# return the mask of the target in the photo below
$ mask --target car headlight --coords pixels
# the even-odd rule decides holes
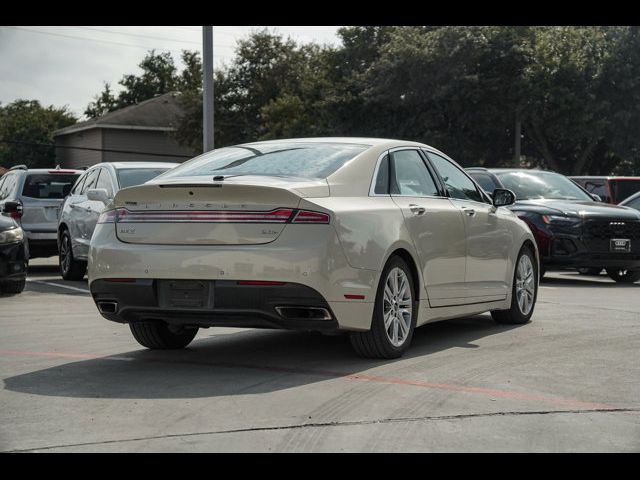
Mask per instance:
[[[542,215],[543,222],[548,225],[571,225],[577,223],[581,221],[580,217],[567,216],[551,215]]]
[[[0,244],[7,243],[21,242],[24,238],[24,233],[20,227],[14,227],[7,230],[3,230],[0,234]]]
[[[22,229],[18,227],[16,227],[6,230],[0,232],[0,244],[4,244],[17,242],[21,242],[24,238],[24,234]]]

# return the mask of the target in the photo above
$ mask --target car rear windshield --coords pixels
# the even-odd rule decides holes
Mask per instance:
[[[640,180],[634,179],[616,179],[611,181],[611,187],[615,200],[619,202],[629,197],[640,190]]]
[[[80,174],[27,174],[23,188],[22,195],[27,197],[41,199],[63,199],[68,195],[72,187]]]
[[[125,188],[142,184],[152,179],[169,170],[169,168],[140,168],[136,169],[118,169],[117,172],[118,181],[120,188]]]
[[[179,177],[228,175],[232,176],[241,175],[285,176],[305,178],[325,178],[341,167],[347,162],[370,147],[370,145],[335,143],[300,143],[279,142],[275,143],[254,144],[221,148],[195,158],[179,166],[162,176],[163,179]]]
[[[558,199],[571,200],[594,201],[591,197],[572,181],[568,178],[562,175],[550,172],[518,171],[510,172],[498,173],[499,178],[504,186],[514,192],[518,200],[539,199]]]

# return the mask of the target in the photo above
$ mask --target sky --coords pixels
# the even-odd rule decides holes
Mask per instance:
[[[179,57],[181,49],[202,50],[202,28],[198,26],[0,26],[0,103],[6,104],[18,99],[38,100],[44,105],[65,106],[78,117],[82,117],[83,111],[94,96],[102,91],[104,82],[109,82],[113,90],[118,91],[118,82],[124,74],[141,72],[137,65],[148,50],[171,51],[178,66],[182,67]],[[266,28],[304,43],[337,44],[339,40],[336,34],[338,26],[214,26],[214,67],[233,59],[235,42],[253,31]]]

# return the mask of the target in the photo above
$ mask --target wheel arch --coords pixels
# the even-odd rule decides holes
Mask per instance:
[[[418,265],[413,253],[403,246],[397,246],[392,249],[386,257],[382,268],[381,269],[381,274],[390,259],[397,256],[406,262],[409,268],[415,288],[416,300],[421,299],[422,286],[423,284],[422,279]]]

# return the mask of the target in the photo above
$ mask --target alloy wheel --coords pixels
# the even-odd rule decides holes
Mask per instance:
[[[520,312],[525,316],[529,314],[534,305],[535,289],[535,272],[530,257],[525,254],[520,257],[517,268],[516,277],[516,298]]]
[[[406,341],[411,330],[413,301],[412,298],[412,289],[406,274],[402,269],[396,267],[391,270],[386,279],[384,287],[383,306],[383,312],[384,326],[387,337],[393,346],[398,347],[402,346]]]

